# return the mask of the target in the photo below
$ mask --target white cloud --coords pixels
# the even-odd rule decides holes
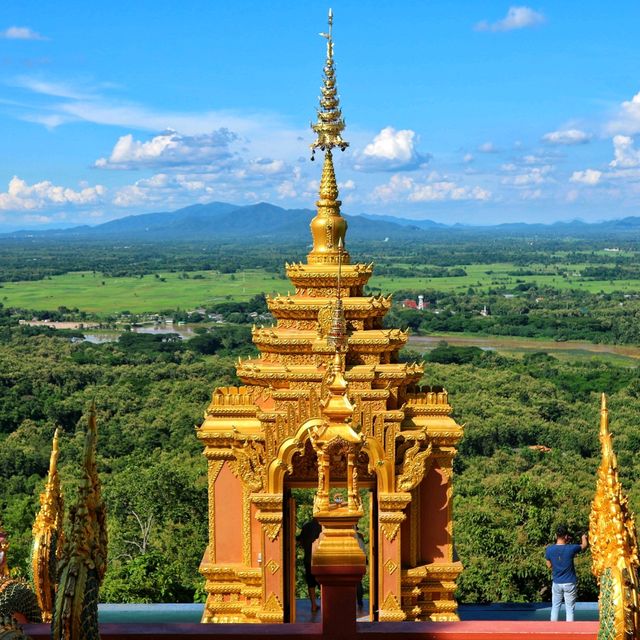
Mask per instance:
[[[430,155],[418,152],[416,145],[418,140],[415,132],[409,129],[397,130],[390,126],[382,129],[364,149],[356,160],[355,169],[365,171],[386,171],[415,169],[429,161]]]
[[[175,168],[171,171],[163,171],[121,187],[115,191],[112,202],[115,206],[125,208],[147,208],[151,206],[176,207],[195,203],[205,203],[215,199],[234,202],[245,202],[259,200],[268,200],[274,198],[293,198],[300,195],[298,187],[302,177],[296,167],[292,169],[283,161],[267,159],[256,159],[221,169],[217,167],[186,167],[181,171]]]
[[[463,162],[466,164],[470,163],[474,161],[474,157],[472,153],[466,153],[463,157]]]
[[[91,99],[95,94],[91,88],[76,86],[67,82],[46,80],[40,77],[36,78],[28,76],[19,76],[10,83],[14,86],[22,88],[37,94],[59,98],[66,98],[76,100],[86,100]]]
[[[11,211],[23,211],[40,210],[46,208],[57,208],[69,205],[83,206],[102,201],[107,193],[105,186],[97,185],[92,187],[86,186],[77,191],[70,188],[55,185],[49,181],[43,181],[30,185],[15,175],[10,181],[6,192],[0,193],[0,210]]]
[[[489,191],[477,186],[472,187],[460,186],[453,182],[443,181],[431,184],[416,186],[408,198],[412,202],[436,201],[449,200],[478,200],[482,201],[489,200],[492,194]]]
[[[506,177],[502,179],[502,184],[511,185],[518,187],[523,187],[542,184],[551,180],[549,176],[554,167],[551,165],[545,165],[540,167],[533,167],[525,173],[523,173],[513,176]]]
[[[613,137],[614,155],[614,160],[610,162],[610,166],[616,168],[631,168],[640,165],[640,150],[635,148],[634,141],[630,136],[618,135]]]
[[[570,181],[574,183],[578,183],[587,185],[592,186],[598,184],[602,176],[602,172],[598,170],[591,169],[587,169],[582,171],[574,171],[570,177]]]
[[[245,170],[254,176],[263,176],[265,177],[278,175],[289,171],[289,167],[285,161],[280,159],[276,160],[269,158],[256,158],[247,162]]]
[[[222,129],[232,131],[240,137],[254,156],[266,156],[273,152],[273,140],[277,138],[279,151],[285,157],[296,158],[300,155],[301,139],[308,139],[308,130],[291,127],[285,120],[276,114],[265,112],[247,112],[237,113],[229,110],[187,111],[168,111],[119,99],[108,94],[114,87],[107,83],[79,84],[51,80],[37,77],[22,76],[13,80],[14,85],[23,88],[37,96],[30,104],[24,99],[15,111],[17,118],[42,124],[49,128],[79,121],[101,125],[121,127],[153,132],[177,131],[186,136],[204,135]]]
[[[456,200],[472,200],[485,201],[491,199],[491,192],[476,186],[461,186],[450,180],[444,180],[430,181],[428,177],[425,182],[419,182],[410,177],[397,174],[390,178],[389,182],[375,188],[372,195],[374,200],[385,202],[395,201],[422,202]]]
[[[640,91],[631,100],[622,102],[615,117],[607,124],[606,129],[609,134],[621,133],[631,135],[640,132]]]
[[[491,23],[486,20],[479,22],[475,25],[475,30],[480,31],[503,32],[541,25],[547,20],[543,14],[525,6],[513,6],[509,8],[505,17],[495,22]]]
[[[276,192],[278,199],[293,199],[298,197],[298,193],[294,181],[290,180],[286,180],[276,187]]]
[[[545,158],[541,156],[533,154],[528,154],[523,156],[520,160],[521,163],[525,165],[532,165],[539,164],[544,162]]]
[[[229,144],[237,139],[237,135],[225,129],[221,129],[212,133],[190,136],[186,136],[174,131],[165,132],[147,141],[134,140],[132,134],[127,134],[119,138],[108,158],[101,158],[96,161],[95,166],[101,168],[124,169],[130,169],[156,167],[172,167],[188,165],[205,165],[229,161],[232,155],[229,149]]]
[[[495,146],[493,142],[488,141],[478,146],[478,151],[482,153],[497,153],[498,151],[497,147]]]
[[[11,26],[0,33],[0,38],[4,39],[25,40],[46,40],[46,38],[37,32],[28,27]]]
[[[590,134],[578,129],[572,128],[571,129],[559,130],[547,133],[542,138],[543,141],[550,144],[559,145],[575,145],[588,143],[591,138]]]

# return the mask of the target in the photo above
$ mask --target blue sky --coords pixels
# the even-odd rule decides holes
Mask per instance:
[[[327,4],[315,1],[167,1],[47,2],[4,0],[0,25],[0,227],[91,224],[134,213],[169,210],[198,202],[225,201],[242,204],[265,200],[286,207],[314,207],[320,164],[309,162],[310,120],[314,117],[322,74]],[[444,2],[336,0],[332,3],[338,84],[351,147],[336,162],[344,210],[467,223],[608,219],[640,214],[640,3],[623,0],[613,3],[568,0],[528,4],[476,0]]]

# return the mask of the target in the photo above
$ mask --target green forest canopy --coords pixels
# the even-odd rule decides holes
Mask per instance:
[[[15,572],[27,576],[32,525],[47,468],[50,443],[55,426],[62,427],[60,468],[67,500],[73,500],[73,486],[79,474],[84,412],[94,399],[98,409],[99,467],[108,508],[109,566],[100,598],[113,602],[193,601],[203,599],[203,581],[196,570],[207,542],[206,465],[194,432],[214,386],[235,383],[234,358],[239,349],[251,349],[240,333],[215,340],[209,356],[189,349],[181,341],[125,338],[122,342],[98,345],[74,341],[59,333],[7,327],[0,331],[0,477],[0,513],[11,538],[9,561]],[[427,357],[425,383],[443,385],[449,390],[457,421],[465,425],[465,435],[455,460],[454,507],[456,549],[466,568],[457,584],[460,602],[535,601],[546,598],[549,579],[542,552],[559,521],[567,522],[575,533],[586,531],[599,454],[597,435],[598,393],[609,391],[612,426],[623,480],[636,513],[640,507],[637,417],[640,413],[640,375],[637,369],[596,362],[564,363],[542,353],[517,359],[475,349],[458,349],[442,345]],[[596,590],[587,554],[579,560],[580,598],[595,600]]]

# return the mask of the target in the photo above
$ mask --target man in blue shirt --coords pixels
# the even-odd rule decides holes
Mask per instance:
[[[566,621],[574,621],[574,611],[577,594],[577,579],[574,564],[574,558],[576,554],[586,549],[588,545],[587,535],[583,534],[581,544],[570,544],[570,536],[565,526],[559,526],[557,530],[557,539],[555,544],[547,546],[545,553],[546,564],[552,571],[552,598],[551,621],[558,621],[559,613],[563,598],[566,606]]]

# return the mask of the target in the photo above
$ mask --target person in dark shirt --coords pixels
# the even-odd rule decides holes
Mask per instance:
[[[319,608],[316,597],[316,590],[318,584],[311,570],[312,550],[313,543],[320,535],[322,528],[319,522],[314,517],[303,525],[300,533],[296,538],[297,543],[301,545],[303,550],[304,559],[305,579],[308,589],[309,598],[311,603],[311,613],[316,613]]]
[[[570,544],[570,536],[565,526],[559,526],[557,530],[557,539],[555,544],[547,546],[545,553],[545,557],[548,568],[552,570],[552,598],[551,621],[558,621],[559,611],[564,598],[567,621],[573,621],[575,605],[577,594],[577,579],[574,564],[574,556],[588,547],[587,535],[583,534],[581,544]]]

